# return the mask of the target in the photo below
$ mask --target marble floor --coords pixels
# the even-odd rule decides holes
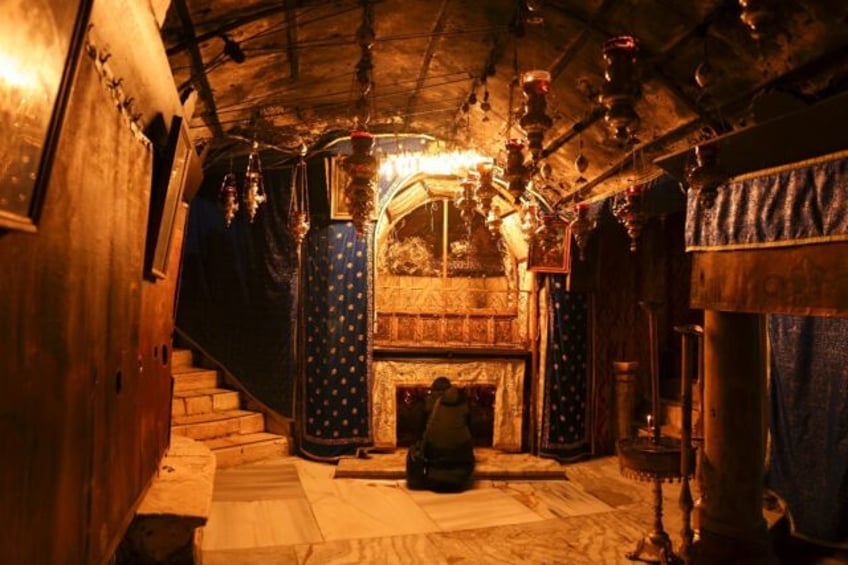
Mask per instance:
[[[403,479],[336,478],[337,465],[314,462],[295,457],[287,457],[217,471],[211,514],[202,536],[203,562],[207,565],[314,564],[573,564],[631,564],[624,556],[652,525],[651,486],[621,477],[615,456],[562,466],[562,478],[539,480],[478,480],[471,490],[450,495],[408,490]],[[664,524],[677,548],[682,520],[678,506],[679,484],[664,483]]]

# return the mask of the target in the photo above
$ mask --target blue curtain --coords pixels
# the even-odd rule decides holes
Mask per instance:
[[[588,329],[587,294],[566,292],[565,275],[549,275],[548,307],[550,318],[545,365],[544,404],[540,453],[561,460],[573,460],[587,455],[590,449],[587,434],[587,383]]]
[[[371,326],[371,295],[370,247],[367,240],[358,238],[352,225],[338,223],[310,231],[307,238],[304,265],[305,370],[301,422],[300,448],[303,453],[317,459],[331,459],[356,453],[356,449],[371,443],[369,389]]]
[[[771,363],[771,421],[772,445],[768,485],[787,501],[795,533],[815,540],[830,543],[848,541],[848,346],[848,319],[834,319],[817,317],[770,315],[769,332],[772,350]]]
[[[286,230],[289,200],[290,170],[268,168],[263,172],[269,199],[260,209],[253,223],[249,222],[242,209],[228,229],[225,225],[223,214],[217,204],[217,193],[223,176],[230,169],[219,167],[207,171],[201,188],[191,204],[183,249],[176,325],[234,374],[251,393],[268,406],[284,416],[294,417],[294,394],[292,336],[295,326],[294,315],[297,269],[295,247]],[[242,171],[247,163],[243,159],[233,165],[233,170]],[[261,157],[268,163],[275,155],[266,152]]]

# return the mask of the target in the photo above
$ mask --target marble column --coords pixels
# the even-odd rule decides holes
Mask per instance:
[[[765,386],[765,360],[760,315],[706,310],[704,321],[704,407],[705,413],[702,470],[702,496],[698,503],[696,516],[699,538],[695,548],[696,563],[744,563],[753,565],[771,563],[766,524],[762,512],[762,499],[764,484],[765,438],[764,434]]]

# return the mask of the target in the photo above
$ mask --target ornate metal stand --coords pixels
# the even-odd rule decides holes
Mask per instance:
[[[621,440],[618,444],[619,461],[622,474],[631,479],[653,482],[653,494],[654,518],[653,529],[640,540],[633,551],[626,554],[627,558],[634,561],[668,564],[679,563],[680,559],[673,551],[671,539],[664,529],[662,519],[662,481],[680,480],[681,443],[675,438],[659,436],[657,425],[654,432],[650,437],[640,437]]]
[[[681,563],[685,559],[688,563],[691,543],[691,527],[687,526],[692,504],[688,486],[688,477],[693,471],[694,454],[691,442],[691,420],[684,419],[682,440],[661,435],[659,417],[659,393],[657,347],[656,342],[656,309],[658,305],[653,303],[642,303],[649,317],[650,362],[652,394],[652,415],[649,419],[650,434],[646,437],[626,438],[619,441],[617,445],[621,473],[627,478],[653,482],[654,527],[637,544],[635,550],[626,554],[627,559],[665,565]],[[672,541],[662,525],[662,482],[684,480],[681,496],[681,506],[684,510],[684,541],[682,549],[683,558],[674,553]],[[691,383],[690,374],[684,364],[684,412],[687,404],[691,415]],[[688,496],[688,504],[684,499]]]
[[[682,481],[679,503],[683,518],[683,524],[680,532],[681,538],[680,557],[685,565],[691,564],[694,558],[693,553],[694,533],[691,522],[691,516],[694,504],[690,489],[689,476],[695,466],[695,452],[692,434],[692,378],[694,373],[698,374],[699,386],[702,382],[701,369],[703,361],[702,341],[703,327],[695,325],[675,326],[674,330],[681,334],[682,343],[681,370],[681,444],[690,447],[681,451],[680,466]]]

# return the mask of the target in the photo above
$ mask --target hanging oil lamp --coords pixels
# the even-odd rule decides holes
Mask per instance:
[[[345,158],[342,165],[350,180],[345,190],[345,197],[351,211],[352,221],[357,233],[360,238],[364,237],[371,223],[375,209],[375,181],[378,168],[376,159],[372,154],[374,143],[373,135],[365,131],[355,131],[350,134],[352,149],[352,154]]]
[[[737,0],[740,7],[740,19],[747,28],[752,39],[758,41],[763,38],[766,30],[776,18],[776,13],[774,8],[769,0]]]
[[[479,179],[479,183],[475,189],[474,195],[480,209],[484,216],[488,217],[490,211],[492,206],[492,202],[497,192],[493,183],[493,163],[490,161],[482,161],[477,164],[476,168]]]
[[[235,176],[231,171],[224,176],[218,195],[219,204],[224,214],[225,224],[228,229],[239,209],[237,181]]]
[[[298,249],[304,240],[310,228],[309,203],[307,172],[307,164],[305,160],[305,151],[302,151],[299,161],[292,172],[291,195],[289,214],[288,230],[293,237]]]
[[[525,72],[522,76],[522,88],[524,95],[524,103],[523,114],[519,120],[519,124],[527,136],[529,149],[534,162],[539,160],[543,149],[542,144],[545,133],[553,124],[552,118],[546,114],[547,96],[550,90],[551,76],[549,72],[544,70],[532,70]]]
[[[533,201],[526,201],[522,203],[520,214],[521,219],[520,228],[525,240],[529,243],[534,239],[541,220],[538,205]]]
[[[647,220],[647,215],[644,210],[644,187],[635,184],[628,187],[624,192],[623,198],[616,198],[613,202],[613,207],[612,211],[617,220],[624,226],[630,241],[630,251],[634,253],[637,249],[637,243],[643,228]]]
[[[469,176],[464,179],[461,183],[461,188],[455,200],[455,205],[460,211],[460,215],[469,234],[470,234],[473,220],[477,206],[477,202],[475,196],[475,190],[477,183],[475,179]]]
[[[627,141],[638,128],[639,117],[634,108],[636,98],[639,92],[639,86],[636,80],[636,65],[638,49],[638,42],[633,36],[619,36],[607,40],[603,46],[603,54],[605,82],[601,89],[600,100],[605,109],[605,120],[615,137],[621,141]]]
[[[500,215],[500,208],[495,204],[489,211],[486,217],[485,224],[490,234],[493,238],[497,238],[500,234],[500,231],[503,221]]]
[[[719,186],[724,182],[725,178],[718,165],[718,146],[714,144],[703,144],[695,146],[694,151],[695,162],[685,173],[686,181],[692,190],[696,191],[700,203],[706,209],[712,209],[718,193]]]
[[[261,163],[258,151],[258,143],[254,141],[248,161],[248,165],[245,173],[245,177],[243,195],[243,202],[246,208],[249,220],[252,223],[260,206],[266,201],[266,194],[264,190]]]
[[[582,175],[587,169],[589,165],[589,161],[583,152],[583,145],[582,132],[578,134],[578,154],[574,161],[574,167],[579,175],[575,182],[579,183],[586,182],[586,178]]]
[[[509,139],[506,144],[507,155],[504,176],[508,181],[508,191],[514,198],[516,205],[525,193],[529,179],[530,168],[524,163],[524,143],[518,139]]]
[[[575,205],[574,210],[574,217],[570,224],[570,230],[573,235],[578,248],[580,261],[585,261],[585,252],[590,234],[596,228],[596,221],[589,219],[589,205],[583,201]]]

